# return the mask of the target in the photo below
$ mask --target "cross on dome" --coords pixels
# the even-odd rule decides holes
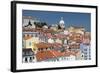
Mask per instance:
[[[63,20],[63,17],[61,17],[61,20]]]

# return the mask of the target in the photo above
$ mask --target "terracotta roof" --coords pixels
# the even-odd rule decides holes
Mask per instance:
[[[61,48],[62,46],[62,44],[58,43],[54,43],[51,45],[55,48]]]
[[[42,42],[37,44],[36,43],[37,48],[42,48],[43,49],[51,47],[55,48],[58,47],[62,47],[62,44],[58,43],[52,43],[54,44],[50,43],[46,43]]]
[[[54,50],[50,50],[50,51],[55,57],[59,57],[65,55],[62,53]]]
[[[23,27],[23,32],[36,32],[36,29],[32,28],[27,28]]]
[[[57,34],[53,36],[53,37],[61,39],[63,38],[67,38],[67,36],[63,34]]]
[[[41,42],[41,43],[36,44],[37,48],[42,48],[43,49],[48,48],[53,46],[49,43],[45,43]]]
[[[50,29],[46,29],[42,31],[45,33],[51,33],[55,31],[51,29]]]
[[[65,51],[63,56],[72,56],[70,55],[76,56],[79,51]]]
[[[49,38],[53,38],[51,34],[52,33],[48,33],[44,35],[47,36]]]
[[[42,61],[47,59],[59,57],[63,55],[62,53],[54,50],[51,50],[49,51],[37,52],[36,56],[37,60],[38,61]]]
[[[65,56],[65,57],[73,55],[74,56],[76,56],[79,51],[74,52],[76,51],[71,51],[59,52],[54,50],[51,50],[47,51],[37,52],[36,56],[37,60],[37,61],[41,61],[54,58]]]
[[[31,36],[27,36],[22,38],[25,40],[27,40],[33,38]]]
[[[72,56],[70,55],[76,56],[79,51],[74,52],[76,51],[70,51],[60,52],[53,50],[48,50],[50,51],[37,52],[36,56],[37,60],[37,61],[41,61],[54,58],[60,57],[64,56],[62,57],[66,56],[64,57]]]

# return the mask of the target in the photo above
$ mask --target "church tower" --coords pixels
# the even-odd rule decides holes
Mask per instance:
[[[60,26],[63,30],[65,27],[64,23],[65,25],[65,23],[63,19],[63,17],[61,17],[61,19],[59,23]]]

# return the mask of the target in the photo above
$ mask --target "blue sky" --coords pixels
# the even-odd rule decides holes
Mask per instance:
[[[45,22],[50,25],[51,24],[55,24],[59,23],[59,22],[62,16],[64,21],[65,21],[65,25],[66,27],[73,26],[83,26],[86,30],[87,31],[91,31],[91,14],[89,13],[83,13],[69,12],[60,12],[46,11],[41,11],[27,10],[23,10],[22,15],[25,16],[30,16],[35,17],[41,21]]]

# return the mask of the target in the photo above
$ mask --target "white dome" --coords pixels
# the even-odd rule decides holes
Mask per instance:
[[[48,26],[45,25],[42,27],[48,29]]]
[[[64,21],[62,20],[60,20],[59,24],[64,24]]]
[[[62,16],[61,19],[59,23],[60,24],[64,24],[64,21]]]

